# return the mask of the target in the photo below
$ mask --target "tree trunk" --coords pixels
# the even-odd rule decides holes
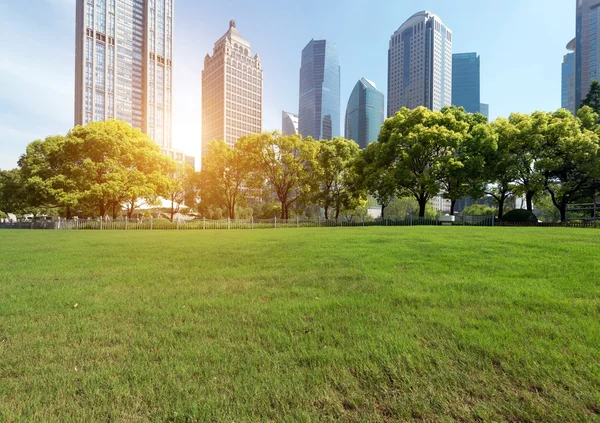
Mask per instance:
[[[66,209],[66,217],[67,219],[71,219],[72,217],[71,207],[69,206],[67,206]]]
[[[427,201],[427,199],[423,197],[422,197],[418,200],[419,206],[419,216],[420,218],[424,218],[425,216]]]
[[[113,202],[113,208],[112,213],[113,211],[112,215],[114,221],[115,220],[117,219],[117,202]]]
[[[503,193],[499,199],[497,199],[498,203],[498,218],[501,220],[503,218],[505,198],[505,197]]]
[[[324,211],[325,219],[328,220],[328,214],[329,208],[327,205],[325,208],[324,206]]]
[[[561,222],[563,223],[567,223],[567,202],[563,200],[559,208],[561,216]]]
[[[385,219],[385,210],[387,206],[387,205],[382,204],[381,207],[381,218],[382,220]]]
[[[532,213],[533,213],[533,199],[535,195],[535,191],[528,191],[526,194],[526,200],[527,210]]]
[[[455,212],[455,210],[456,200],[451,200],[451,203],[450,216],[453,216]]]
[[[99,210],[100,214],[99,218],[100,217],[104,218],[106,213],[106,206],[104,202],[101,202],[99,205]]]

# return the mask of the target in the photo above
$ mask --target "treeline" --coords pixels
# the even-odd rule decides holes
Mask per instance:
[[[264,133],[242,137],[232,148],[221,141],[211,142],[200,172],[177,164],[163,155],[147,136],[119,121],[98,122],[74,129],[64,137],[53,137],[31,143],[19,161],[19,169],[0,172],[0,211],[37,214],[50,210],[65,216],[119,216],[123,211],[131,217],[141,203],[156,204],[160,198],[171,200],[171,219],[183,203],[200,215],[207,217],[271,217],[276,213],[280,218],[325,213],[326,219],[366,214],[368,197],[374,198],[385,213],[388,207],[403,198],[412,199],[417,206],[419,216],[426,216],[430,199],[440,194],[450,201],[452,214],[457,201],[468,196],[477,199],[487,195],[495,200],[499,219],[503,215],[508,198],[524,197],[528,211],[533,211],[534,203],[550,200],[564,221],[568,204],[590,200],[597,196],[600,185],[600,128],[595,110],[584,105],[575,117],[563,109],[553,113],[514,114],[491,123],[481,114],[467,114],[463,109],[450,107],[436,113],[422,107],[414,110],[403,109],[384,123],[378,141],[362,150],[352,141],[341,138],[321,141],[276,133]]]

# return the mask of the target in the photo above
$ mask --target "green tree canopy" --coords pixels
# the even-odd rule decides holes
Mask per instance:
[[[295,203],[309,195],[314,185],[314,178],[318,143],[310,139],[303,140],[301,136],[297,135],[284,136],[277,132],[270,133],[254,134],[241,138],[236,145],[245,155],[253,175],[251,184],[256,189],[261,189],[265,187],[277,198],[281,205],[281,219],[288,219],[290,209]]]
[[[593,80],[590,86],[590,89],[586,97],[582,102],[580,107],[587,106],[591,108],[596,114],[596,115],[600,116],[600,84],[597,80]]]

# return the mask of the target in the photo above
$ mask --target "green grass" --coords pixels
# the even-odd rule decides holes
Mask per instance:
[[[257,422],[262,421],[425,422],[555,422],[600,421],[600,231],[578,229],[424,227],[416,228],[349,228],[237,231],[139,232],[0,231],[0,422]]]

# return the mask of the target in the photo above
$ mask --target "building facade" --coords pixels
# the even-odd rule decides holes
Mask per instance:
[[[76,0],[76,47],[75,96],[75,125],[83,125],[93,121],[115,119],[124,121],[146,133],[164,150],[172,150],[172,92],[174,0]]]
[[[236,22],[232,19],[228,31],[214,44],[213,55],[206,54],[202,76],[202,145],[203,155],[207,152],[208,144],[214,140],[223,140],[230,146],[234,146],[239,138],[254,133],[260,133],[262,129],[263,73],[260,57],[256,53],[253,57],[250,43],[244,39],[236,27]]]
[[[302,136],[317,139],[331,139],[340,135],[340,66],[336,46],[327,40],[311,40],[302,52],[300,75],[299,110],[299,131]]]
[[[352,92],[347,105],[345,120],[345,138],[353,140],[363,149],[370,143],[377,140],[384,120],[384,94],[378,91],[374,83],[362,77],[357,83]]]
[[[483,103],[481,103],[479,113],[480,113],[485,116],[489,121],[490,113],[490,108],[489,104]]]
[[[480,56],[475,53],[461,53],[452,55],[452,104],[458,107],[462,107],[469,113],[480,113],[481,109],[480,76]]]
[[[404,23],[392,36],[389,42],[388,59],[388,117],[392,116],[403,107],[411,109],[423,106],[435,111],[452,104],[452,33],[443,23],[439,17],[427,11],[423,11],[415,14]]]
[[[290,112],[282,111],[282,135],[299,135],[299,129],[298,125],[299,123],[299,119],[298,115]]]
[[[588,94],[591,82],[598,79],[598,56],[600,52],[600,46],[598,43],[598,35],[600,12],[600,1],[596,0],[576,0],[576,36],[575,41],[569,44],[569,50],[575,50],[575,108],[579,107]]]
[[[575,39],[567,45],[567,49],[572,51],[564,56],[561,71],[562,78],[561,79],[561,107],[567,109],[575,116],[577,110],[576,95],[576,68]]]

